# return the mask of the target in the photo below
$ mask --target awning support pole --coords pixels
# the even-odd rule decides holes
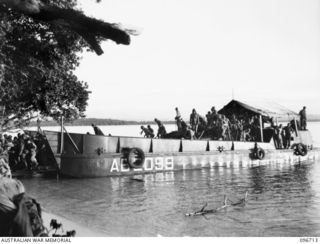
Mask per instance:
[[[64,126],[64,120],[62,115],[61,117],[61,133],[60,148],[60,154],[64,153],[63,152],[64,146],[64,128],[63,130]]]
[[[260,124],[260,128],[261,138],[261,142],[265,141],[264,140],[263,135],[263,126],[262,115],[259,116]]]
[[[298,135],[298,130],[297,121],[295,117],[294,118],[295,126],[295,131],[297,137]]]

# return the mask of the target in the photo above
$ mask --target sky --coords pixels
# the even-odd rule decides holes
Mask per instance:
[[[320,0],[136,0],[103,0],[99,4],[94,0],[80,0],[80,6],[87,15],[115,23],[120,23],[127,27],[134,27],[141,32],[139,36],[133,36],[130,46],[118,45],[111,41],[102,42],[104,54],[98,57],[95,53],[85,52],[80,66],[76,72],[79,79],[87,82],[91,92],[86,117],[134,120],[152,120],[156,117],[165,120],[172,120],[175,116],[174,108],[179,107],[183,117],[188,118],[193,108],[203,115],[213,106],[219,109],[233,98],[237,100],[255,100],[273,101],[298,112],[305,105],[309,114],[320,114]]]

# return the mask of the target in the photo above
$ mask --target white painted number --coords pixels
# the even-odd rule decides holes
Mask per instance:
[[[173,170],[174,168],[174,162],[173,157],[158,157],[156,158],[146,158],[144,164],[143,169],[134,169],[134,171],[142,171],[142,170],[146,171],[150,171],[157,170],[155,171],[169,170]],[[119,159],[121,160],[114,158],[116,159],[113,159],[111,167],[110,172],[129,172],[130,170],[129,168],[125,167],[123,159]]]

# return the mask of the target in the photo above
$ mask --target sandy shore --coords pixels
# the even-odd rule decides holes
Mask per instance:
[[[58,223],[62,223],[63,227],[64,232],[74,230],[76,231],[76,237],[106,237],[104,234],[94,231],[75,223],[62,217],[46,212],[42,212],[42,216],[44,223],[45,226],[49,229],[51,219],[56,219]],[[56,234],[61,234],[61,230],[60,230],[56,232],[58,233]],[[52,233],[53,232],[49,233],[52,234]]]

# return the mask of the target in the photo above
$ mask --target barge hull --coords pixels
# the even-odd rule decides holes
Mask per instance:
[[[295,155],[292,149],[287,149],[279,150],[275,148],[273,141],[266,143],[258,142],[222,141],[200,140],[154,139],[147,138],[102,136],[71,133],[63,136],[63,152],[60,151],[61,145],[61,133],[46,131],[45,135],[49,145],[56,158],[56,162],[62,175],[81,178],[90,177],[98,177],[128,175],[196,169],[206,168],[223,167],[233,168],[250,167],[273,164],[278,165],[288,165],[310,160],[316,160],[319,156],[320,148],[314,148],[309,150],[307,156],[299,156]],[[139,148],[144,158],[142,166],[138,168],[129,167],[128,160],[122,149]],[[252,150],[256,147],[260,148],[264,150],[264,156],[261,160],[252,158]],[[309,138],[306,133],[306,138]]]
[[[245,168],[266,165],[281,166],[292,165],[309,160],[317,160],[319,156],[317,152],[310,152],[305,157],[293,155],[292,151],[286,150],[281,151],[266,151],[266,157],[261,160],[254,160],[250,159],[248,151],[238,152],[226,152],[213,154],[209,153],[198,155],[184,153],[167,155],[159,154],[147,154],[142,168],[134,169],[128,167],[126,161],[121,156],[121,154],[115,155],[108,155],[64,156],[61,159],[61,174],[68,176],[81,178],[129,175],[140,174],[186,170],[221,167],[230,168]]]

